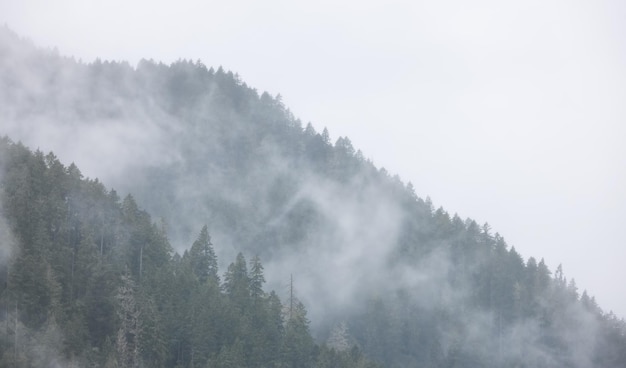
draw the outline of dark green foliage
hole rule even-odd
[[[282,359],[286,367],[294,368],[299,367],[310,367],[313,363],[313,352],[314,344],[309,332],[309,322],[306,315],[306,311],[303,305],[298,301],[294,301],[288,312],[287,320],[285,328],[285,337],[282,348]]]
[[[242,253],[238,253],[235,261],[228,266],[228,269],[224,276],[224,283],[223,287],[231,302],[235,308],[242,309],[249,305],[250,297],[250,279],[248,274],[246,261]]]
[[[4,138],[0,142],[3,174],[0,181],[2,212],[8,224],[2,235],[3,245],[13,248],[12,255],[3,266],[6,273],[0,297],[0,365],[16,367],[43,366],[47,364],[118,367],[295,367],[316,366],[318,360],[341,362],[341,367],[359,367],[368,362],[360,356],[351,360],[345,354],[328,357],[313,354],[315,347],[309,331],[304,306],[299,303],[290,318],[284,320],[281,302],[274,292],[267,293],[262,289],[265,280],[259,256],[251,259],[249,272],[242,252],[230,266],[221,285],[217,272],[217,260],[205,225],[197,239],[182,257],[173,253],[163,230],[156,226],[130,195],[120,202],[114,192],[107,192],[99,182],[83,178],[76,166],[64,167],[50,154],[46,158]]]
[[[190,248],[189,253],[192,270],[200,282],[201,283],[211,282],[218,286],[219,280],[217,262],[217,258],[213,249],[206,224],[202,229],[197,239]]]
[[[143,60],[135,69],[124,63],[98,61],[87,65],[35,50],[4,30],[0,32],[0,82],[0,117],[35,126],[32,121],[53,121],[61,130],[73,124],[109,129],[108,124],[119,120],[135,129],[134,121],[146,121],[159,138],[147,141],[139,148],[158,158],[120,168],[122,191],[133,193],[122,200],[96,180],[85,179],[76,165],[63,166],[53,154],[44,155],[4,139],[0,142],[0,242],[0,366],[41,366],[43,361],[76,366],[147,366],[354,367],[370,366],[363,356],[391,367],[591,367],[626,367],[626,328],[622,319],[603,311],[586,292],[580,293],[559,267],[553,278],[545,262],[530,258],[527,262],[490,227],[452,215],[415,195],[415,187],[372,165],[344,136],[332,144],[327,128],[318,134],[310,123],[304,129],[279,98],[249,88],[231,71],[208,69],[200,62],[181,61],[168,65]],[[320,295],[312,296],[308,305],[328,320],[308,322],[303,305],[291,297],[285,309],[275,293],[262,290],[265,279],[261,258],[275,266],[283,255],[301,254],[313,259],[309,265],[321,274],[345,274]],[[226,241],[241,250],[220,281],[212,239],[218,246]],[[330,347],[316,345],[309,330],[324,341],[338,321],[345,325],[340,344]],[[354,280],[349,307],[342,310],[328,300],[346,290],[341,283]],[[352,266],[334,259],[327,248],[343,248],[360,257]],[[169,238],[180,249],[189,249],[180,255],[173,253]],[[164,220],[154,225],[148,212]],[[258,254],[247,263],[243,254]],[[384,231],[371,232],[382,222]],[[26,84],[18,75],[28,75]],[[212,238],[205,223],[211,223]]]

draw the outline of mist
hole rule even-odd
[[[0,267],[4,268],[9,260],[13,254],[13,251],[15,242],[9,227],[6,222],[3,216],[0,216],[0,244],[3,244],[0,248]],[[0,209],[3,203],[0,200]]]
[[[488,278],[488,295],[480,295],[483,280],[475,280],[469,275],[487,275],[506,268],[493,260],[507,259],[523,273],[527,262],[499,236],[470,220],[453,216],[415,195],[413,187],[372,164],[343,137],[331,143],[327,131],[320,133],[296,118],[283,104],[280,97],[256,92],[231,72],[184,60],[169,65],[143,60],[135,67],[123,62],[96,61],[87,65],[52,51],[39,49],[6,30],[0,31],[0,67],[11,72],[1,76],[0,134],[44,152],[52,151],[65,163],[75,162],[85,177],[96,178],[122,195],[131,194],[142,208],[165,224],[170,243],[180,255],[189,248],[203,225],[207,225],[223,271],[240,250],[249,258],[258,254],[265,265],[267,285],[287,300],[292,276],[296,297],[307,306],[313,332],[320,341],[326,341],[337,326],[345,323],[354,334],[349,337],[366,348],[375,340],[367,340],[362,321],[375,318],[375,307],[386,312],[381,323],[410,336],[426,335],[431,327],[441,343],[428,348],[431,354],[454,360],[453,354],[483,357],[493,363],[524,361],[543,366],[559,366],[565,362],[576,367],[593,366],[597,332],[604,326],[596,311],[577,304],[579,296],[563,295],[568,285],[547,286],[536,298],[548,308],[563,299],[564,320],[551,316],[560,325],[545,327],[542,317],[515,311],[515,318],[503,315],[502,308],[476,308],[476,304],[494,305],[496,279]],[[0,217],[0,268],[14,255],[9,226]],[[512,290],[502,287],[511,300],[519,302],[522,276],[515,276]],[[410,329],[401,325],[413,316],[433,316],[441,325],[422,317]],[[546,348],[546,342],[564,342],[563,352]],[[373,353],[374,358],[387,359],[385,352]],[[396,359],[410,361],[406,352]],[[541,335],[547,328],[553,335]]]

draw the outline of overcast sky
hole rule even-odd
[[[626,317],[626,71],[626,1],[533,0],[515,1],[335,1],[319,0],[301,5],[294,1],[172,1],[0,0],[0,21],[42,47],[58,47],[60,53],[89,61],[95,59],[126,60],[135,65],[141,57],[170,63],[180,58],[201,60],[208,66],[221,66],[239,74],[244,82],[256,89],[282,95],[286,106],[305,123],[309,121],[319,130],[328,127],[332,140],[345,135],[377,165],[413,183],[419,196],[430,196],[436,206],[490,225],[524,256],[544,257],[552,270],[561,262],[566,275],[597,298],[602,308]]]

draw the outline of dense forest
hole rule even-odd
[[[280,97],[250,89],[235,73],[184,60],[168,65],[144,59],[135,68],[123,62],[81,62],[36,47],[3,28],[0,39],[0,116],[3,135],[0,158],[1,232],[0,352],[3,366],[85,366],[336,367],[381,365],[388,367],[626,367],[626,327],[623,320],[603,311],[586,291],[580,292],[573,279],[567,279],[561,267],[551,272],[542,260],[524,258],[487,225],[452,215],[415,194],[420,189],[376,167],[343,136],[333,144],[326,129],[318,133],[311,124],[302,124],[283,104]],[[84,178],[75,163],[65,167],[56,155],[68,162],[75,161],[123,195],[123,200],[96,179]],[[55,152],[32,151],[14,139]]]
[[[291,294],[286,303],[282,303],[276,293],[264,291],[264,271],[260,260],[256,255],[248,261],[240,252],[220,278],[216,255],[206,226],[201,229],[197,238],[182,255],[173,252],[163,228],[151,220],[130,195],[121,200],[115,191],[109,191],[97,180],[84,179],[76,165],[63,166],[53,154],[43,155],[5,138],[0,141],[0,166],[4,173],[1,184],[4,221],[0,225],[3,257],[0,269],[2,324],[0,338],[0,367],[89,366],[116,367],[183,367],[200,366],[223,367],[373,367],[339,330],[330,345],[313,343],[305,306]]]

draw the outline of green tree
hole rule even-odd
[[[191,262],[191,266],[194,273],[201,283],[205,283],[210,280],[212,282],[219,285],[219,278],[218,273],[217,258],[213,248],[207,226],[204,225],[198,237],[191,247],[189,251]]]
[[[249,305],[250,291],[250,281],[245,258],[241,252],[236,256],[236,260],[228,266],[228,269],[224,276],[224,282],[223,287],[230,300],[233,302],[236,307],[243,310]]]
[[[255,304],[264,296],[263,286],[265,282],[265,279],[263,273],[264,268],[258,256],[254,256],[250,262],[250,294]]]
[[[307,317],[306,309],[300,301],[294,300],[293,305],[293,309],[290,313],[290,317],[286,320],[285,335],[282,350],[282,360],[285,367],[298,368],[303,368],[312,366],[312,358],[314,343],[309,331],[309,321]]]

